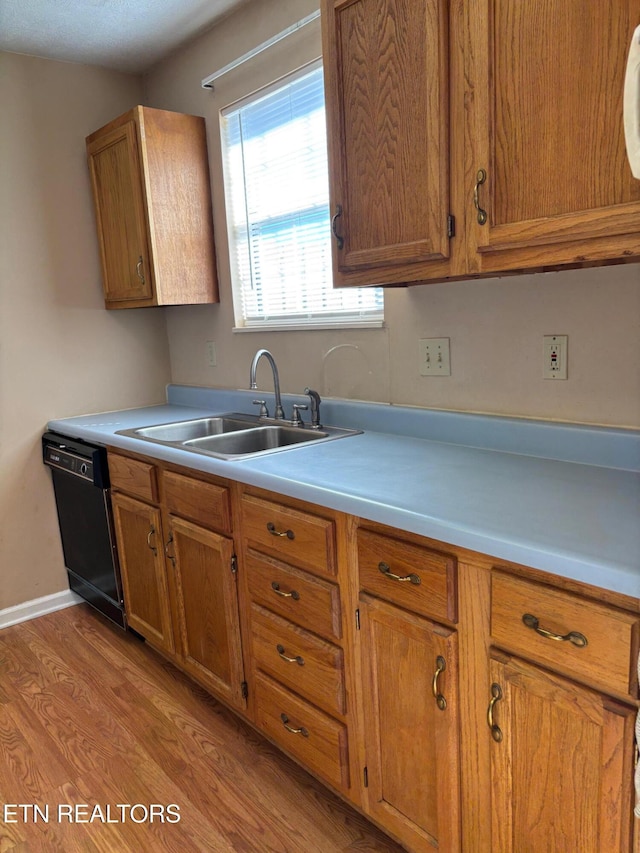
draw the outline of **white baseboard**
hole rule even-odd
[[[0,610],[0,629],[39,617],[58,610],[81,603],[84,600],[70,590],[65,590],[60,592],[32,600],[7,608]]]

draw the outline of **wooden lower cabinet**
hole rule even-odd
[[[113,493],[112,502],[127,617],[130,627],[164,651],[173,654],[174,644],[164,551],[161,515],[159,509],[123,494]]]
[[[363,594],[360,598],[360,617],[364,666],[364,735],[368,784],[366,795],[366,811],[413,851],[431,850],[435,847],[452,853],[460,849],[460,815],[457,639],[455,631],[382,601]]]
[[[493,740],[491,749],[492,849],[504,853],[566,853],[573,850],[582,853],[626,853],[632,851],[633,737],[636,709],[522,660],[494,651],[491,658]]]
[[[167,555],[175,570],[177,609],[181,642],[181,658],[185,670],[195,675],[217,695],[236,707],[244,708],[246,704],[243,688],[244,679],[240,635],[236,574],[237,568],[232,540],[180,518],[172,517],[169,526],[170,534]]]

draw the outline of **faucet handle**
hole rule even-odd
[[[303,420],[300,414],[300,410],[308,410],[308,405],[304,404],[293,404],[292,407],[293,411],[291,420],[293,425],[298,426],[303,426],[304,424]]]
[[[264,417],[268,419],[269,415],[265,400],[253,400],[253,405],[260,405],[259,417]]]
[[[320,422],[320,407],[321,399],[318,392],[308,387],[306,387],[303,392],[310,398],[311,410],[311,427],[314,429],[319,429],[323,426]]]

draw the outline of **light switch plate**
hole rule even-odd
[[[419,369],[420,375],[427,376],[451,376],[450,359],[450,338],[429,338],[419,340]]]

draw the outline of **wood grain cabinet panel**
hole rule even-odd
[[[134,459],[110,452],[108,456],[109,473],[112,489],[121,491],[155,504],[158,500],[158,487],[157,470],[155,464]]]
[[[231,533],[231,513],[229,488],[201,480],[172,471],[163,471],[164,502],[168,511],[186,518],[206,527],[215,529],[225,533]]]
[[[469,139],[472,155],[468,160],[466,187],[470,200],[478,169],[485,169],[487,179],[478,189],[479,206],[487,212],[486,224],[480,224],[472,207],[468,219],[470,273],[639,257],[640,183],[632,177],[625,150],[622,105],[626,61],[633,31],[640,21],[638,0],[619,0],[586,6],[581,0],[547,0],[543,3],[513,3],[508,0],[474,0],[467,4],[468,41],[466,46],[467,76],[474,95],[469,100]]]
[[[493,571],[491,586],[491,632],[496,645],[564,674],[614,693],[637,695],[637,669],[640,617],[596,602],[588,602],[578,596],[499,571]]]
[[[254,604],[251,608],[252,641],[253,655],[257,667],[292,690],[303,696],[330,713],[344,715],[346,708],[343,649],[326,641]]]
[[[458,851],[460,847],[459,721],[457,639],[455,632],[362,593],[360,603],[364,673],[368,688],[364,693],[365,745],[368,772],[367,811],[413,851],[430,851],[435,847],[448,851]]]
[[[335,525],[332,519],[322,517],[250,495],[244,495],[242,501],[242,524],[243,534],[250,545],[293,565],[324,576],[334,576],[336,572]]]
[[[585,853],[632,853],[633,767],[633,732],[636,710],[589,689],[516,659],[494,651],[491,662],[491,680],[501,696],[492,707],[492,721],[500,735],[491,740],[492,849],[505,853],[565,853],[569,850]]]
[[[198,304],[218,301],[208,161],[204,118],[137,106],[90,135],[86,140],[102,265],[106,308],[121,308],[171,304]]]
[[[333,242],[334,281],[338,286],[409,281],[451,273],[450,255],[449,112],[449,3],[436,0],[322,0],[323,48],[329,148],[331,205],[336,237]]]
[[[256,722],[266,734],[320,777],[339,790],[347,791],[349,787],[348,745],[347,730],[345,726],[279,685],[264,675],[258,674],[255,679],[256,701]]]
[[[216,694],[237,707],[245,708],[246,702],[243,693],[243,668],[240,638],[239,615],[233,541],[180,518],[172,517],[169,524],[170,540],[167,545],[167,556],[174,566],[176,578],[177,610],[180,627],[182,661],[186,670],[192,672]]]
[[[126,613],[129,625],[153,644],[166,652],[173,653],[174,644],[162,534],[162,524],[160,510],[118,492],[111,495],[119,554]]]
[[[359,578],[361,587],[367,591],[421,614],[437,619],[457,622],[457,562],[454,556],[360,528],[357,533]]]
[[[327,638],[339,640],[342,635],[340,595],[339,588],[334,584],[300,571],[249,549],[245,555],[244,564],[251,598],[264,607],[291,621]]]

